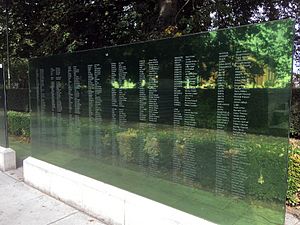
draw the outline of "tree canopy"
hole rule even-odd
[[[12,60],[55,54],[108,46],[175,36],[248,24],[285,18],[295,18],[297,25],[297,33],[295,41],[297,57],[299,59],[300,41],[300,0],[294,0],[179,0],[150,0],[144,1],[134,0],[19,0],[7,0],[8,6],[9,46]],[[0,17],[0,32],[2,39],[0,46],[0,53],[4,59],[6,53],[5,38],[5,0],[3,0],[1,6],[2,13]]]
[[[299,23],[300,0],[283,0],[279,1],[267,0],[224,0],[220,1],[208,0],[154,0],[144,1],[112,0],[11,0],[9,4],[9,27],[10,47],[13,56],[26,57],[59,53],[114,45],[159,38],[169,36],[186,34],[253,23],[290,17],[295,18]],[[2,17],[1,22],[5,22]]]

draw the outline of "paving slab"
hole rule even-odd
[[[103,223],[84,214],[80,213],[75,213],[67,217],[53,223],[50,224],[53,225],[68,225],[72,224],[89,225],[103,225]]]
[[[0,176],[0,188],[4,186],[10,185],[19,182],[17,181],[12,178],[10,178],[6,176]],[[1,173],[3,174],[2,171]]]
[[[18,181],[22,181],[24,180],[23,177],[23,167],[20,167],[15,170],[5,172],[5,174],[6,174],[12,178]]]
[[[104,223],[77,210],[29,186],[23,182],[22,169],[17,170],[4,173],[0,171],[0,225],[48,225],[52,224],[57,225],[65,225],[69,224],[76,225],[104,225]]]
[[[6,203],[6,207],[5,210],[2,210],[4,213],[0,219],[0,224],[23,224],[37,225],[48,224],[61,218],[76,212],[76,210],[70,207],[66,206],[62,203],[50,198],[47,196],[39,196],[39,197],[25,201],[18,205]]]

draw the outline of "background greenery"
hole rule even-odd
[[[30,1],[10,0],[8,14],[10,63],[10,88],[27,88],[27,58],[75,51],[155,39],[165,37],[171,37],[198,32],[284,18],[295,18],[297,23],[295,43],[296,53],[296,59],[299,59],[300,1],[296,0],[226,0],[218,1],[206,0],[202,1],[192,0],[150,0],[146,1],[112,0],[70,0],[66,1],[62,0],[34,0]],[[293,203],[300,203],[296,193],[299,191],[299,147],[293,146],[290,155],[289,185],[288,202]],[[9,134],[25,137],[26,141],[30,135],[28,114],[9,112]],[[299,137],[300,129],[300,113],[299,94],[293,94],[291,133],[294,137]],[[0,19],[0,58],[6,62],[5,20],[5,5],[2,0]],[[128,158],[132,158],[131,154],[124,153]],[[124,138],[124,134],[119,136],[120,141]],[[135,138],[134,132],[128,137]],[[296,81],[298,76],[295,72],[294,76]]]
[[[247,146],[252,149],[247,156],[251,162],[251,167],[245,169],[250,178],[247,183],[247,187],[248,195],[260,200],[282,200],[282,191],[279,184],[277,189],[273,182],[283,182],[277,179],[284,176],[275,176],[272,172],[273,168],[281,167],[284,174],[284,163],[285,159],[281,158],[284,154],[284,143],[279,140],[277,144],[273,145],[268,145],[268,137],[251,135],[248,138],[248,142]],[[162,172],[169,170],[172,166],[170,160],[173,150],[168,147],[172,145],[174,136],[173,132],[168,132],[164,129],[158,132],[158,139],[154,139],[145,128],[142,133],[136,129],[128,129],[117,134],[117,142],[119,145],[119,153],[126,162],[133,163],[138,163],[139,159],[139,149],[140,139],[144,140],[144,163],[148,163],[151,158],[158,158],[158,166]],[[188,138],[193,141],[194,145],[200,147],[205,144],[207,152],[201,152],[196,157],[203,159],[196,169],[200,171],[205,170],[207,174],[212,174],[204,179],[201,177],[197,177],[201,184],[202,188],[210,189],[214,187],[215,165],[215,161],[213,156],[215,149],[215,144],[214,135],[210,135],[207,130],[201,137],[204,137],[199,140],[198,136],[191,132]],[[290,205],[296,205],[300,203],[300,198],[298,194],[300,189],[300,141],[293,139],[290,144],[289,176],[288,180],[289,186],[288,190],[287,203]],[[9,111],[8,113],[9,133],[13,142],[28,143],[30,136],[30,117],[29,113]],[[111,144],[110,137],[111,139],[112,128],[108,126],[101,130],[102,137],[99,143],[104,146]],[[181,132],[178,132],[176,137],[178,141],[176,146],[179,162],[184,153],[182,151],[185,138]],[[74,146],[73,132],[73,129],[66,133],[66,145]],[[19,157],[25,157],[31,154],[30,148],[21,151]],[[232,156],[228,151],[228,166]],[[228,149],[230,149],[230,139],[228,139]],[[104,155],[109,153],[102,152]]]
[[[29,1],[17,0],[7,0],[8,4],[9,48],[11,61],[10,78],[11,87],[27,87],[27,70],[26,63],[28,58],[102,47],[156,39],[164,37],[171,37],[198,32],[243,25],[247,24],[286,18],[294,18],[297,24],[296,29],[295,48],[296,59],[299,59],[300,27],[300,2],[296,0],[205,0],[201,1],[195,0],[150,0],[146,1],[132,0],[67,0],[33,0]],[[6,14],[4,0],[0,6],[0,25],[0,56],[5,62],[6,56],[5,24]]]
[[[292,206],[299,205],[300,201],[300,197],[299,193],[300,187],[300,141],[295,139],[290,141],[289,167],[288,176],[288,182],[289,186],[287,194],[287,203]]]
[[[229,182],[223,195],[217,197],[210,192],[215,190],[216,161],[215,154],[215,134],[213,130],[200,129],[183,132],[181,127],[174,131],[173,126],[167,125],[156,126],[154,135],[154,128],[143,125],[143,129],[139,129],[140,124],[131,124],[131,129],[119,129],[109,124],[103,124],[99,128],[86,118],[80,118],[80,130],[75,123],[70,125],[68,118],[60,120],[63,129],[59,131],[64,139],[63,145],[57,145],[57,148],[50,148],[58,143],[57,138],[53,138],[53,132],[58,132],[49,127],[54,121],[46,114],[41,121],[45,126],[41,132],[48,139],[40,145],[36,143],[34,148],[24,143],[23,139],[11,139],[11,146],[23,157],[32,154],[38,158],[62,167],[80,173],[160,202],[221,224],[233,224],[236,220],[243,224],[265,224],[280,223],[283,218],[283,209],[281,203],[278,207],[276,203],[285,201],[285,189],[283,185],[275,185],[284,182],[286,164],[285,151],[287,144],[286,138],[275,137],[271,138],[261,135],[247,135],[247,158],[251,164],[245,165],[245,172],[248,176],[245,188],[247,198],[242,201],[230,197],[230,178],[224,181]],[[196,177],[192,179],[181,179],[187,177],[183,166],[187,162],[184,156],[187,142],[193,145],[198,149],[204,150],[195,152],[196,164]],[[231,150],[235,141],[229,135],[226,141],[227,156],[224,165],[229,177],[231,173],[231,161],[237,152]],[[87,142],[90,130],[95,130],[100,133],[97,147],[102,146],[102,152],[95,152]],[[117,158],[112,157],[112,137],[116,137],[116,154]],[[16,117],[14,121],[20,121],[20,113],[9,112],[10,117]],[[172,160],[173,156],[176,151],[178,163],[175,171]],[[272,173],[274,168],[279,171],[280,175]],[[84,141],[74,141],[74,135]],[[175,139],[176,139],[175,152],[172,147]],[[28,122],[28,118],[24,114],[23,120]],[[172,179],[174,175],[176,173],[176,182]],[[14,130],[19,133],[18,125]],[[268,221],[263,220],[267,215]]]

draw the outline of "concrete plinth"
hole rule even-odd
[[[121,189],[90,178],[30,157],[23,161],[24,177],[25,182],[36,188],[81,210],[109,224],[114,225],[164,225],[215,225],[215,224],[173,208]]]
[[[12,170],[16,169],[16,155],[15,151],[9,148],[0,147],[0,171],[5,171]]]

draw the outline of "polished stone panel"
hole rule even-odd
[[[286,190],[287,186],[286,182],[293,43],[293,20],[282,20],[258,24],[208,32],[167,39],[32,59],[30,61],[31,115],[31,156],[153,200],[217,224],[283,224]]]

